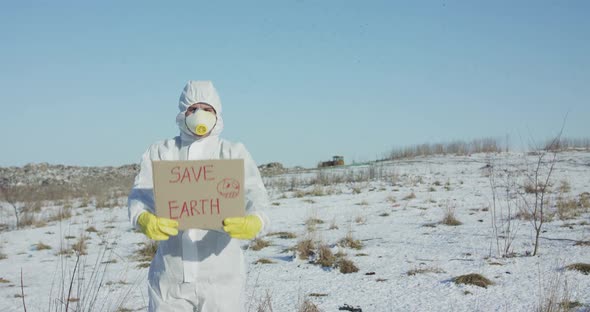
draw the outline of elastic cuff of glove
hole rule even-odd
[[[257,234],[256,237],[261,236],[265,231],[265,222],[263,217],[257,213],[253,213],[252,215],[256,216],[260,221],[261,222],[261,226],[260,230]]]

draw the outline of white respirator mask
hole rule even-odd
[[[185,117],[185,124],[189,131],[198,136],[203,136],[209,133],[214,127],[216,125],[217,119],[216,115],[210,112],[201,109],[197,109],[190,115]]]

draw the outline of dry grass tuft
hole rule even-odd
[[[358,224],[365,224],[366,222],[366,217],[362,216],[357,216],[354,221]]]
[[[361,250],[363,246],[360,240],[355,240],[353,237],[351,232],[349,232],[344,238],[339,241],[339,245],[341,246],[359,250],[360,248]]]
[[[564,267],[568,270],[573,270],[578,271],[586,275],[589,275],[590,273],[590,264],[584,263],[575,263]]]
[[[307,299],[305,299],[301,304],[298,309],[297,312],[320,312],[321,310],[313,303]]]
[[[578,202],[574,199],[567,199],[562,197],[558,197],[556,204],[557,210],[557,214],[561,220],[572,219],[577,217],[581,215],[581,209],[578,209]]]
[[[560,186],[559,184],[558,191],[561,193],[567,193],[571,191],[571,187],[570,183],[566,180],[562,180],[561,182],[560,180]]]
[[[297,238],[297,235],[295,233],[289,232],[273,232],[266,235],[269,236],[275,236],[281,239],[292,239]]]
[[[445,225],[452,226],[457,226],[463,224],[456,218],[455,213],[455,207],[451,205],[447,205],[447,206],[444,213],[443,218],[440,223]]]
[[[96,233],[99,231],[93,226],[91,226],[87,228],[86,231],[87,232],[92,233]]]
[[[324,222],[323,220],[315,218],[312,217],[312,218],[307,219],[305,223],[308,226],[313,226],[319,224],[323,224]]]
[[[403,200],[408,200],[415,199],[416,197],[415,193],[413,192],[403,198]]]
[[[395,204],[397,201],[396,197],[394,196],[388,196],[386,199],[387,202],[391,204]]]
[[[81,235],[77,242],[72,245],[72,249],[76,254],[81,255],[87,255],[87,238],[83,235]]]
[[[463,284],[472,285],[480,287],[486,288],[489,286],[494,284],[494,283],[482,275],[481,274],[471,273],[473,274],[468,274],[459,276],[452,279],[452,281],[456,283],[457,284]]]
[[[73,250],[68,248],[61,248],[56,254],[56,255],[61,256],[70,256],[74,254]]]
[[[254,263],[257,264],[271,264],[276,263],[270,259],[266,258],[261,258],[259,259]]]
[[[308,296],[313,297],[323,297],[328,296],[328,294],[322,293],[312,293],[308,294]]]
[[[336,223],[335,217],[330,224],[329,229],[330,230],[334,230],[339,229],[338,225]]]
[[[150,241],[145,242],[140,244],[143,246],[135,252],[135,260],[139,261],[140,262],[147,262],[147,266],[149,267],[150,263],[155,255],[157,251],[158,246],[158,242],[150,240]]]
[[[337,259],[332,252],[329,246],[324,244],[319,247],[318,252],[318,258],[316,262],[318,264],[324,267],[333,267],[336,265],[336,261]]]
[[[273,312],[272,303],[272,297],[269,291],[267,289],[265,296],[259,299],[259,301],[257,305],[256,312]]]
[[[579,195],[579,204],[582,208],[586,208],[586,209],[590,208],[590,193],[586,192],[584,192]]]
[[[250,244],[250,249],[255,250],[253,251],[258,251],[262,249],[271,245],[272,244],[268,241],[260,238],[255,238]]]
[[[298,255],[300,259],[305,260],[309,259],[310,256],[314,255],[314,251],[315,247],[313,241],[310,239],[306,239],[298,242],[296,246],[296,250]]]
[[[357,266],[351,260],[343,258],[344,259],[340,259],[337,264],[339,268],[341,273],[345,274],[358,272],[359,270]]]
[[[433,273],[446,273],[445,271],[439,268],[429,267],[425,267],[423,268],[418,268],[410,270],[407,272],[405,273],[409,276],[413,276],[418,274]]]
[[[40,242],[35,245],[36,250],[48,250],[52,248],[52,247],[41,242]]]
[[[296,198],[301,198],[306,196],[307,195],[304,191],[300,190],[296,190],[293,195]]]
[[[50,216],[49,217],[47,220],[49,222],[57,221],[58,222],[64,220],[66,220],[72,217],[72,214],[71,209],[61,207],[57,212]]]
[[[5,283],[3,284],[7,283],[10,283],[10,281],[1,277],[0,278],[0,283]]]
[[[305,225],[306,225],[308,231],[312,232],[316,230],[316,226],[319,224],[323,224],[324,222],[323,220],[312,217],[310,217],[305,221]]]

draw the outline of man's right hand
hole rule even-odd
[[[160,218],[148,212],[144,212],[140,214],[137,222],[141,230],[145,235],[151,239],[160,241],[161,240],[168,240],[170,236],[174,236],[178,234],[178,222],[174,220],[164,218]]]

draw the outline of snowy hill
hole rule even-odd
[[[533,256],[535,243],[534,214],[530,209],[542,183],[530,184],[539,155],[505,154],[477,154],[470,156],[433,156],[355,166],[277,173],[264,178],[272,203],[266,212],[272,221],[271,232],[244,247],[249,268],[248,293],[248,311],[316,311],[398,311],[530,311],[547,306],[546,300],[552,299],[554,303],[567,303],[576,311],[590,310],[590,276],[583,265],[590,262],[590,152],[565,152],[558,154],[547,188],[543,189],[544,223],[541,228],[537,255]],[[12,207],[4,201],[0,215],[0,223],[5,224],[0,241],[0,311],[23,311],[23,301],[28,311],[65,311],[66,304],[77,311],[144,311],[147,305],[146,278],[150,244],[143,235],[132,230],[127,219],[125,194],[114,192],[115,199],[111,205],[102,205],[92,196],[40,202],[28,211],[35,216],[31,224],[15,230]],[[2,168],[0,180],[27,183],[71,181],[81,174],[29,168],[27,179],[18,178],[17,168]],[[456,278],[471,273],[479,274],[491,283],[480,287]],[[537,177],[542,178],[548,174],[551,157],[547,155]],[[120,169],[134,175],[136,167]],[[89,176],[101,173],[88,171]]]

